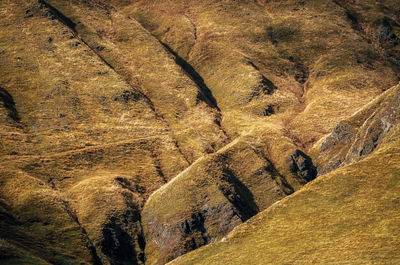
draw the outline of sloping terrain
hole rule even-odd
[[[397,263],[399,237],[395,228],[398,223],[399,133],[400,7],[396,1],[343,1],[339,0],[293,1],[248,1],[68,0],[4,0],[0,5],[0,264],[164,264],[172,260],[179,264],[347,263]],[[228,241],[219,243],[228,234]]]
[[[376,150],[368,157],[320,177],[294,194],[278,202],[265,211],[235,229],[223,241],[200,249],[175,260],[171,264],[336,264],[396,264],[400,262],[399,244],[400,236],[397,228],[400,218],[399,208],[400,172],[400,126],[396,125],[383,139]],[[400,85],[385,95],[393,103],[382,107],[382,101],[385,97],[379,99],[361,112],[366,112],[383,107],[383,111],[391,111],[399,122],[399,111]],[[363,123],[367,121],[377,122],[384,120],[381,116],[372,114],[371,116],[357,114],[345,122],[357,120]],[[363,126],[359,124],[358,128],[362,130]]]

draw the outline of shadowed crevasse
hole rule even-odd
[[[258,206],[255,203],[253,195],[249,189],[237,178],[232,170],[225,168],[222,172],[219,183],[217,183],[218,188],[219,188],[228,201],[232,203],[237,214],[243,222],[247,220],[259,212]]]
[[[102,263],[100,258],[95,247],[92,242],[86,230],[82,224],[80,222],[78,218],[74,212],[71,208],[69,202],[65,201],[61,201],[64,209],[74,222],[78,225],[80,229],[82,234],[83,234],[87,241],[86,243],[86,247],[89,251],[91,255],[92,259],[91,263],[92,262],[95,265],[101,265]]]
[[[3,104],[3,106],[7,109],[8,113],[8,116],[12,119],[17,122],[20,121],[20,118],[17,111],[15,107],[15,103],[13,98],[8,92],[8,91],[1,87],[0,88],[0,100]]]
[[[316,178],[317,174],[317,168],[314,166],[311,158],[303,152],[299,150],[295,150],[291,156],[290,157],[290,164],[292,172],[297,174],[302,177],[302,178],[308,182]]]
[[[114,178],[120,186],[126,191],[123,195],[129,208],[121,215],[117,217],[115,216],[111,217],[107,223],[103,225],[102,230],[103,237],[100,243],[102,252],[116,264],[145,264],[145,255],[144,251],[146,243],[144,238],[140,208],[134,201],[134,194],[140,193],[144,193],[146,189],[136,184],[131,183],[128,179],[120,177]]]
[[[77,31],[75,29],[76,25],[72,20],[65,16],[50,4],[43,0],[39,0],[37,1],[41,8],[44,7],[48,9],[51,14],[52,15],[68,27],[75,32]]]
[[[215,108],[219,111],[220,111],[219,107],[218,107],[216,99],[214,98],[210,89],[208,88],[200,74],[194,69],[192,65],[191,65],[181,57],[170,47],[167,44],[160,41],[160,42],[167,50],[170,53],[175,57],[175,61],[185,72],[191,79],[199,88],[200,92],[199,96],[202,96],[206,103],[211,107]]]
[[[102,228],[103,239],[100,244],[100,248],[105,255],[112,260],[113,264],[144,264],[145,258],[143,250],[145,246],[145,242],[141,232],[140,229],[140,225],[138,225],[137,229],[132,229],[132,225],[140,223],[140,215],[138,211],[131,210],[133,211],[127,211],[122,218],[111,217],[108,223],[105,224]]]

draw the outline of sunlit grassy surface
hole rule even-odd
[[[92,258],[84,241],[101,242],[103,236],[101,232],[103,224],[108,222],[112,216],[119,216],[132,207],[141,207],[143,201],[149,194],[185,168],[188,163],[176,146],[176,142],[164,120],[154,112],[148,100],[109,67],[68,28],[58,21],[44,16],[45,10],[39,10],[37,3],[21,1],[2,1],[0,5],[1,44],[0,85],[12,95],[21,121],[15,122],[7,117],[7,110],[1,108],[1,166],[5,169],[1,173],[2,188],[1,198],[5,208],[1,211],[15,217],[15,224],[2,224],[1,236],[47,261],[57,263],[91,262]],[[122,188],[117,178],[133,183],[133,191]],[[69,210],[63,208],[58,199],[68,202]],[[88,239],[84,239],[80,226],[87,230]],[[26,199],[17,203],[18,195]],[[127,200],[125,196],[133,196],[133,200]],[[41,184],[28,184],[36,181]],[[69,217],[68,210],[74,215]]]
[[[176,50],[178,54],[190,62],[203,77],[224,113],[224,124],[228,129],[244,133],[248,130],[247,125],[260,116],[261,110],[269,105],[277,106],[276,112],[289,114],[281,118],[293,135],[309,146],[333,128],[338,121],[350,115],[374,97],[397,82],[397,78],[386,58],[380,56],[373,45],[369,44],[360,34],[352,28],[344,9],[330,1],[309,1],[305,2],[291,1],[278,2],[248,1],[237,3],[204,1],[195,4],[189,1],[177,1],[173,3],[158,1],[139,1],[131,5],[125,6],[125,12],[134,17],[160,39]],[[262,75],[274,82],[279,89],[271,95],[260,95],[249,102],[245,102]],[[193,33],[190,21],[196,25],[197,41],[188,40],[187,34]],[[301,79],[308,82],[304,84],[298,83]],[[253,63],[258,69],[248,63]]]
[[[397,75],[388,59],[358,31],[354,28],[344,8],[331,1],[241,1],[240,3],[203,1],[197,3],[186,1],[165,2],[161,1],[138,1],[130,5],[123,5],[125,13],[135,18],[161,41],[166,43],[193,66],[203,78],[215,97],[223,115],[222,123],[226,130],[241,135],[252,135],[254,146],[265,146],[264,151],[281,173],[287,178],[291,175],[287,163],[287,159],[295,145],[306,150],[334,128],[338,122],[348,117],[383,91],[397,83]],[[178,192],[171,186],[167,190],[171,191],[157,199],[160,204],[164,201],[189,201],[174,210],[177,218],[187,211],[192,211],[191,205],[193,196],[182,195],[186,189],[178,185],[185,183],[177,180],[176,185],[180,187]],[[254,97],[252,88],[257,87],[263,75],[279,88],[270,94],[260,94]],[[201,194],[201,188],[189,188],[204,181],[198,174],[193,173],[185,187],[189,190],[194,190],[194,194]],[[262,111],[272,105],[275,113],[269,117],[263,117]],[[148,207],[157,214],[159,207],[152,207]],[[209,164],[206,160],[199,163]],[[207,259],[201,264],[208,264]],[[275,129],[281,133],[275,134]]]
[[[2,213],[12,214],[19,223],[2,225],[1,235],[8,242],[2,245],[1,252],[21,249],[21,253],[9,259],[9,263],[38,262],[63,263],[92,262],[84,240],[92,241],[104,263],[111,262],[101,251],[102,229],[112,220],[122,220],[126,213],[140,209],[151,194],[195,161],[201,159],[173,183],[156,192],[146,207],[164,222],[180,221],[209,202],[213,205],[227,202],[215,185],[222,168],[221,156],[230,158],[225,163],[253,194],[258,207],[262,210],[284,196],[276,193],[285,179],[296,191],[304,184],[289,170],[288,158],[294,149],[311,150],[313,157],[318,157],[319,140],[332,130],[338,122],[345,119],[385,90],[398,82],[398,71],[393,62],[398,47],[381,46],[376,38],[376,20],[386,16],[396,20],[397,1],[352,1],[278,1],[152,1],[97,0],[47,1],[75,23],[75,32],[40,8],[36,1],[6,0],[0,2],[0,85],[12,95],[21,120],[16,122],[7,117],[7,109],[0,108],[0,149]],[[224,245],[217,244],[193,258],[202,264],[216,261],[210,253],[222,252],[221,262],[247,264],[245,254],[221,251],[227,246],[236,245],[255,262],[275,258],[279,264],[279,245],[289,246],[288,263],[295,263],[297,256],[307,262],[318,261],[318,250],[327,252],[325,263],[331,262],[337,251],[343,250],[343,263],[354,249],[354,262],[365,260],[371,263],[373,254],[381,261],[396,249],[384,245],[381,240],[390,238],[388,230],[396,215],[368,229],[361,235],[351,235],[374,217],[364,214],[367,208],[367,191],[376,197],[370,213],[382,218],[392,212],[395,206],[384,211],[387,200],[377,194],[397,191],[395,179],[377,182],[378,172],[396,175],[397,149],[391,143],[368,160],[352,165],[318,181],[259,217],[259,226],[247,225]],[[165,258],[148,237],[148,261]],[[263,176],[270,180],[272,170],[280,176],[273,181],[261,181],[251,174],[263,167],[269,168]],[[260,243],[260,249],[270,242],[271,256],[257,251],[256,238]],[[358,18],[361,29],[353,26],[348,11]],[[60,201],[66,201],[75,217],[70,216]],[[394,162],[381,171],[378,161]],[[139,231],[137,223],[128,223],[129,231]],[[87,231],[88,239],[83,240],[79,225]],[[385,182],[395,184],[387,189],[378,185]],[[288,214],[278,211],[280,206],[289,208]],[[210,225],[209,230],[219,236],[214,225]],[[264,222],[265,217],[273,222],[271,226]],[[326,220],[335,220],[328,226],[324,226]],[[296,240],[286,239],[293,232]],[[267,217],[277,210],[276,217]],[[382,253],[377,250],[380,245],[384,247]],[[391,139],[399,145],[394,134]],[[376,182],[376,191],[370,183]]]
[[[362,108],[349,118],[340,122],[336,127],[331,134],[323,138],[310,150],[310,154],[314,157],[314,161],[318,167],[320,174],[332,171],[341,165],[358,161],[364,158],[373,150],[372,147],[380,144],[385,138],[387,134],[399,121],[400,115],[398,107],[400,100],[400,86],[398,85],[386,91]]]
[[[399,246],[400,242],[400,235],[398,229],[400,218],[399,210],[400,172],[400,127],[398,126],[387,139],[380,149],[364,160],[347,166],[327,175],[322,176],[299,191],[277,203],[246,223],[236,228],[233,232],[229,234],[227,242],[220,242],[200,249],[175,260],[170,264],[332,264],[396,264],[400,262]]]

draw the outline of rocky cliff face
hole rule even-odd
[[[399,112],[400,108],[400,89],[399,85],[390,89],[360,110],[347,120],[341,121],[327,137],[321,140],[321,143],[315,147],[320,149],[318,156],[320,166],[319,167],[320,174],[326,173],[346,164],[362,160],[374,151],[384,140],[396,126],[400,120]]]
[[[49,0],[31,1],[14,0],[0,2],[0,232],[0,261],[13,264],[163,264],[202,246],[219,241],[235,228],[289,195],[301,190],[303,185],[323,175],[367,158],[388,141],[393,141],[399,119],[399,62],[400,11],[396,1],[180,1],[75,0],[69,1]]]

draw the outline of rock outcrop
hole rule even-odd
[[[311,158],[303,152],[299,150],[295,150],[291,156],[290,157],[290,165],[292,172],[297,174],[306,181],[308,182],[316,178],[317,174],[317,168],[314,166]]]
[[[152,194],[145,204],[143,211],[143,222],[146,241],[146,259],[149,264],[162,264],[190,251],[206,244],[217,241],[236,226],[244,222],[273,203],[294,191],[284,176],[280,175],[271,162],[267,160],[260,150],[254,149],[247,143],[238,139],[223,149],[214,154],[205,157],[198,160],[183,172]]]
[[[335,128],[316,148],[321,148],[316,159],[318,166],[319,174],[325,174],[339,167],[349,163],[362,160],[374,151],[384,140],[396,126],[400,121],[400,85],[397,85],[384,93],[376,99],[371,102],[348,119],[340,122]]]
[[[372,156],[388,141],[394,141],[399,119],[399,46],[399,7],[397,1],[236,1],[74,0],[70,1],[52,0],[28,1],[0,1],[0,262],[16,264],[162,264],[225,237],[224,243],[230,244],[228,234],[238,226],[252,224],[253,218],[287,196],[296,197],[307,182],[313,182],[308,187],[321,184],[316,176],[365,160]],[[294,220],[303,213],[294,210],[287,214]],[[340,209],[337,199],[329,209]],[[275,223],[286,225],[282,216]],[[322,187],[329,195],[334,191]]]

